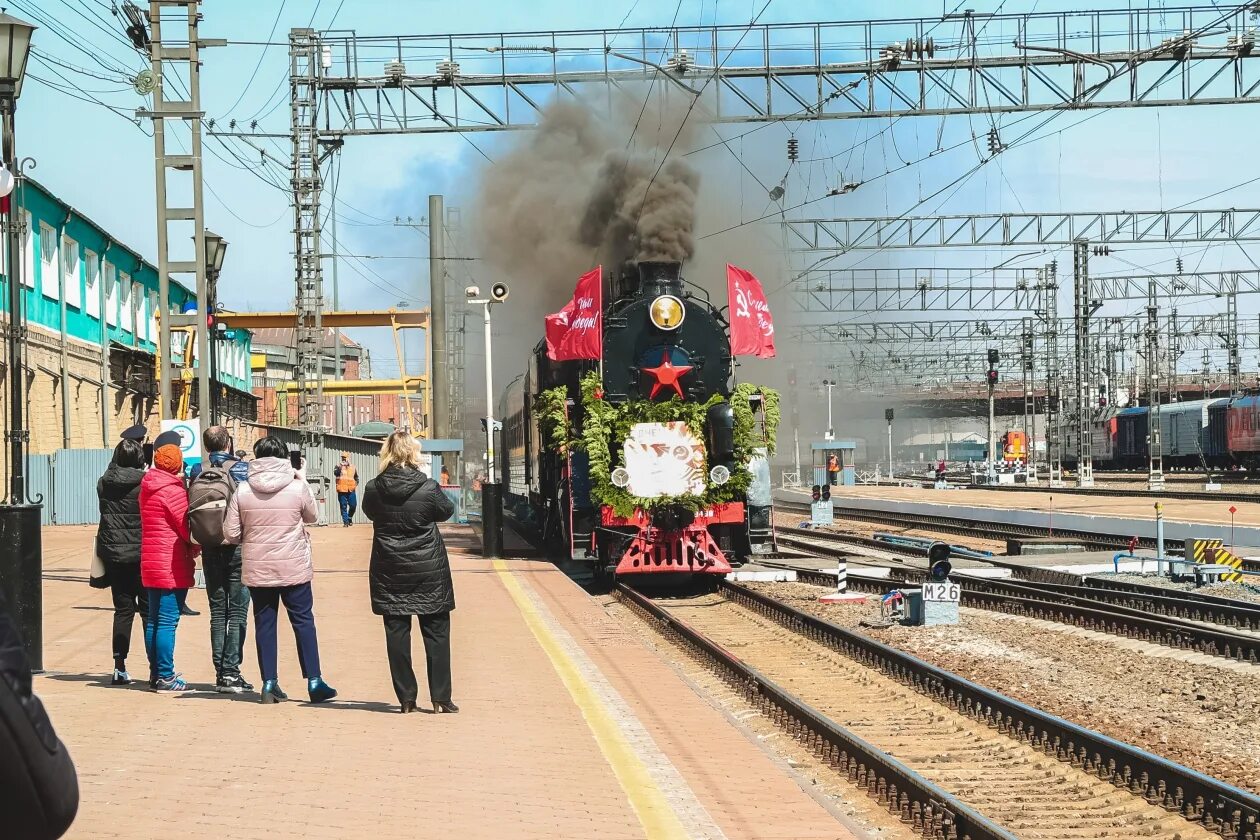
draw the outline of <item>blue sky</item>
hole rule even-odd
[[[1036,142],[1011,150],[967,181],[947,202],[927,202],[920,211],[959,212],[1149,209],[1179,205],[1252,178],[1257,117],[1247,108],[1189,107],[1064,114]],[[880,178],[899,159],[915,159],[942,145],[988,130],[985,118],[907,119],[889,128],[887,120],[781,123],[734,142],[743,166],[722,148],[695,157],[707,176],[725,180],[719,221],[702,212],[702,224],[755,218],[768,204],[761,186],[786,179],[789,196],[816,198],[841,179],[869,181],[851,195],[816,201],[803,212],[819,216],[899,214],[976,163],[976,151],[968,146]],[[394,216],[422,216],[429,193],[444,193],[463,210],[466,226],[476,225],[470,185],[487,162],[462,136],[351,138],[340,156],[341,250],[365,257],[341,264],[342,308],[389,306],[401,299],[427,301],[427,243],[412,230],[392,226]],[[374,35],[564,29],[670,24],[746,23],[765,0],[612,0],[608,3],[338,0],[213,0],[205,4],[204,37],[284,43],[292,26],[345,29]],[[18,110],[19,153],[37,158],[36,178],[147,256],[154,256],[153,140],[121,115],[29,79]],[[219,294],[237,309],[289,309],[293,297],[292,218],[286,194],[262,182],[253,168],[277,178],[275,165],[259,163],[258,152],[238,142],[206,140],[206,223],[232,243]],[[9,12],[32,20],[54,18],[36,33],[35,44],[55,65],[32,59],[30,72],[127,112],[145,103],[99,64],[138,71],[143,60],[126,45],[106,0],[11,0]],[[234,45],[206,52],[202,81],[204,108],[220,124],[257,118],[262,131],[288,132],[287,48]],[[772,0],[763,23],[884,17],[942,14],[942,0],[891,3]],[[1134,249],[1108,271],[1168,269],[1179,253],[1191,268],[1245,268],[1254,265],[1239,246],[1223,248]],[[865,265],[930,264],[995,264],[1010,254],[969,252],[879,255]],[[1083,8],[1089,5],[977,0],[965,4],[978,11]],[[375,350],[379,375],[395,375],[391,341],[379,333],[359,336]],[[1255,186],[1209,199],[1202,207],[1256,206]],[[800,139],[804,159],[827,159],[785,170],[784,144],[790,131]],[[480,134],[474,140],[493,159],[512,136]],[[272,156],[285,161],[288,143],[258,142]],[[736,251],[736,240],[717,238],[708,247]],[[742,134],[748,126],[722,127],[727,138]],[[1158,10],[1161,2],[1128,4]],[[854,154],[836,154],[859,143]],[[60,27],[76,44],[57,36]]]

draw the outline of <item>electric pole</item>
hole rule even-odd
[[[1089,319],[1092,312],[1089,277],[1089,242],[1083,238],[1074,241],[1074,261],[1073,265],[1074,285],[1075,371],[1075,415],[1078,450],[1076,483],[1078,487],[1093,487],[1093,479],[1089,395],[1089,379],[1091,371],[1089,336]]]
[[[430,370],[433,378],[430,387],[432,410],[431,419],[434,440],[451,438],[447,361],[446,306],[446,274],[443,195],[430,195],[428,211],[430,259],[430,292],[429,351],[431,355]],[[487,406],[486,417],[492,414],[493,406]]]
[[[200,0],[150,0],[148,45],[153,77],[152,110],[140,113],[152,119],[155,152],[159,302],[159,346],[157,351],[160,401],[159,417],[166,419],[172,414],[171,339],[172,318],[169,281],[172,275],[190,275],[196,292],[197,313],[194,325],[198,360],[198,415],[204,421],[208,419],[211,389],[208,319],[209,307],[206,266],[202,163],[202,113],[200,99],[200,47],[225,45],[222,39],[199,39],[198,26],[201,21]],[[167,154],[167,120],[184,120],[191,134],[188,153]],[[171,222],[192,222],[193,259],[178,259],[172,254],[188,252],[186,248],[171,249],[170,227]],[[184,19],[186,45],[166,46],[163,42],[163,11],[174,11],[171,21]],[[190,194],[191,206],[171,206],[168,202],[168,177],[173,172],[187,173],[188,189],[175,189],[178,194]],[[187,98],[171,98],[176,88],[175,62],[182,63],[187,74]],[[146,37],[142,27],[132,36],[137,48],[143,48]]]
[[[1164,486],[1164,477],[1162,467],[1162,437],[1160,403],[1158,384],[1159,347],[1158,296],[1157,283],[1152,279],[1149,284],[1147,314],[1146,341],[1146,381],[1145,386],[1148,396],[1149,408],[1148,415],[1149,437],[1148,490],[1162,490]]]

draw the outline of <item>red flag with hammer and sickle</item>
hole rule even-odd
[[[747,270],[728,264],[727,269],[731,352],[733,356],[748,355],[764,358],[774,357],[776,353],[774,343],[774,327],[767,300],[760,283],[754,275]]]

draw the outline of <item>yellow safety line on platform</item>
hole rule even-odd
[[[561,680],[583,715],[601,751],[612,769],[644,829],[649,840],[670,840],[689,836],[661,790],[651,777],[647,768],[624,737],[618,723],[601,704],[572,658],[565,652],[539,612],[503,560],[493,560],[494,568],[531,631],[547,655]]]

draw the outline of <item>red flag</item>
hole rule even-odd
[[[748,271],[729,264],[727,268],[731,352],[733,356],[746,355],[768,358],[775,356],[774,329],[771,313],[760,282]]]
[[[566,304],[562,310],[546,317],[546,336],[548,356],[553,360],[598,359],[602,357],[602,266],[598,266],[578,279],[573,299]]]

